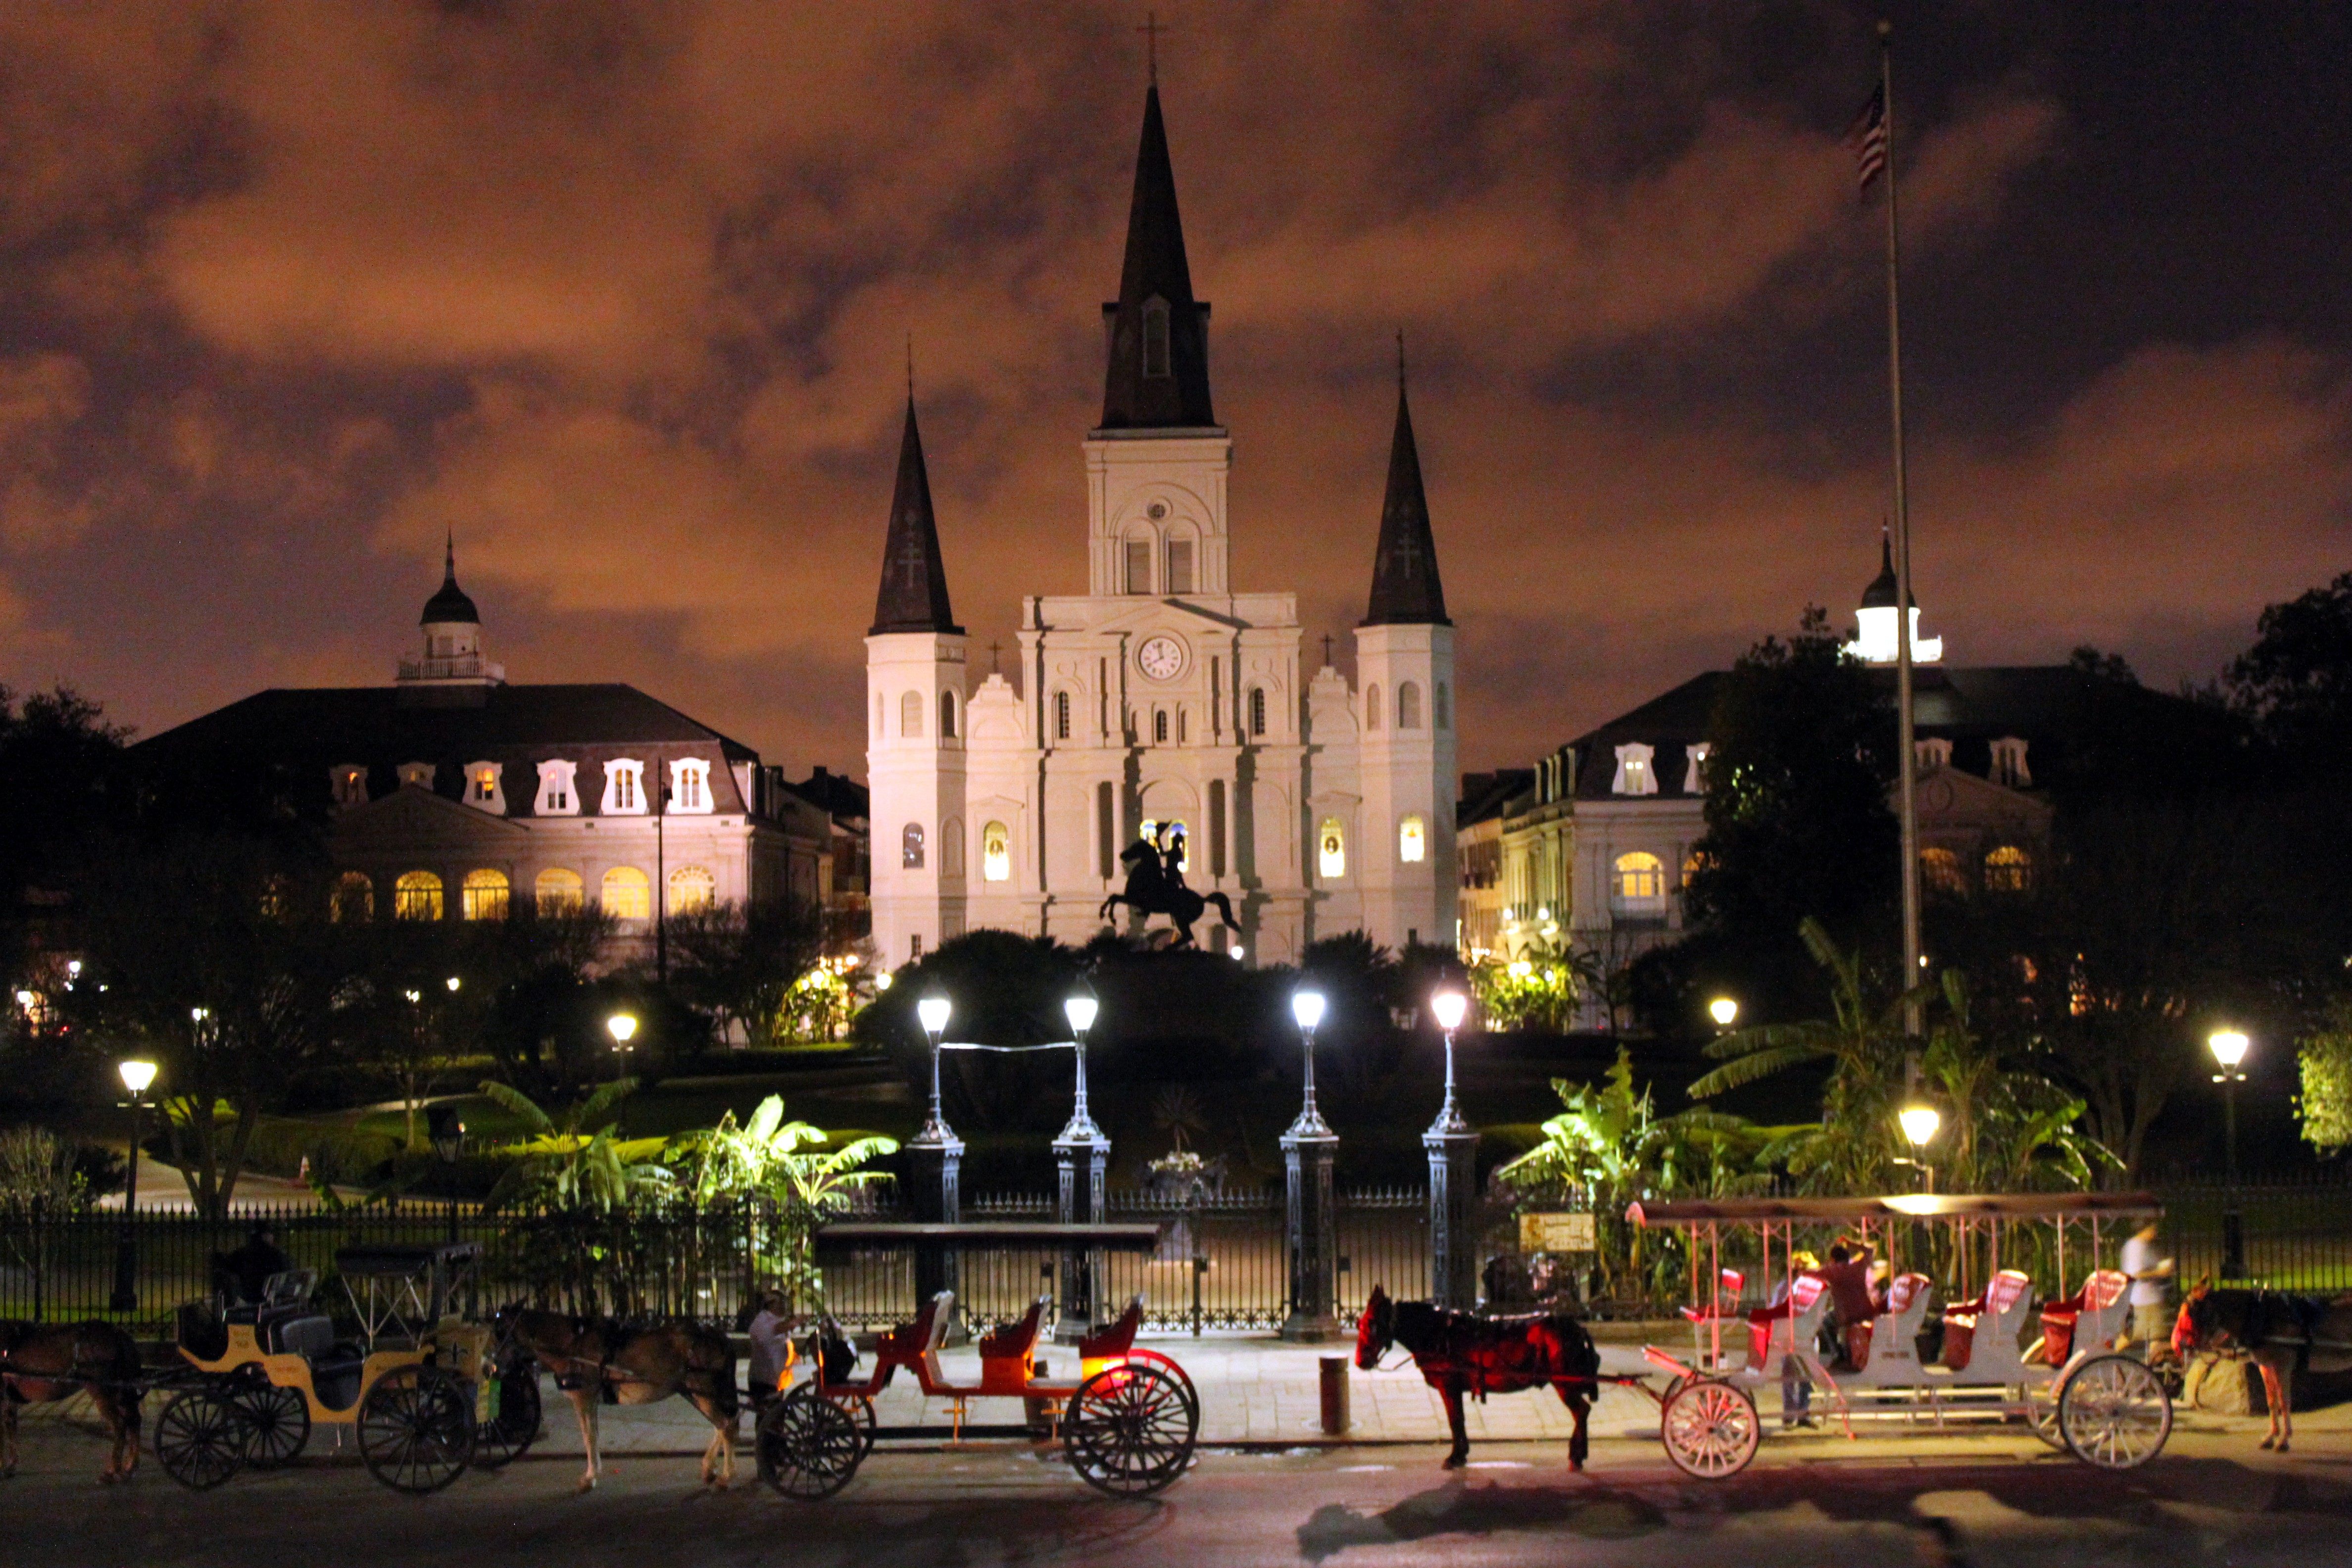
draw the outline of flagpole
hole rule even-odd
[[[1885,223],[1890,404],[1893,468],[1894,553],[1897,584],[1896,660],[1898,721],[1898,761],[1904,992],[1918,984],[1922,966],[1912,646],[1912,587],[1903,408],[1899,298],[1899,237],[1896,168],[1894,145],[1895,101],[1892,82],[1891,22],[1883,19],[1876,25],[1881,46],[1883,117],[1885,130],[1886,219]],[[1905,1006],[1906,1091],[1915,1087],[1919,1065],[1920,1010],[1915,1002]]]

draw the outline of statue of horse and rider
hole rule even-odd
[[[1208,907],[1214,905],[1230,929],[1240,924],[1225,894],[1215,890],[1204,896],[1189,889],[1184,882],[1185,837],[1181,826],[1172,823],[1158,828],[1150,838],[1139,838],[1120,854],[1128,873],[1124,891],[1107,897],[1097,913],[1108,922],[1115,907],[1124,904],[1146,919],[1161,913],[1170,917],[1178,931],[1173,947],[1197,946],[1192,928]]]

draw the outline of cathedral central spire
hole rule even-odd
[[[954,625],[923,450],[911,392],[908,404],[875,621],[869,633],[938,632],[961,636],[962,628]]]
[[[1157,82],[1147,90],[1118,300],[1103,307],[1109,328],[1106,395],[1100,428],[1110,430],[1214,427],[1207,364],[1207,306],[1193,296]]]
[[[1431,523],[1405,386],[1400,339],[1399,398],[1370,601],[1364,625],[1448,625]]]

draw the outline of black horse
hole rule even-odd
[[[1123,903],[1146,918],[1157,914],[1168,915],[1177,928],[1176,947],[1197,946],[1192,928],[1210,905],[1219,909],[1226,926],[1237,928],[1240,923],[1225,894],[1220,891],[1202,896],[1184,886],[1181,870],[1183,859],[1183,838],[1179,833],[1164,854],[1155,843],[1139,839],[1121,853],[1121,860],[1128,868],[1125,889],[1104,900],[1097,916],[1108,921],[1114,908]]]
[[[1514,1392],[1549,1385],[1566,1404],[1575,1418],[1569,1451],[1571,1471],[1581,1471],[1589,1451],[1587,1424],[1591,1405],[1598,1394],[1599,1354],[1588,1331],[1574,1318],[1561,1313],[1483,1318],[1422,1301],[1393,1301],[1376,1285],[1359,1322],[1356,1364],[1371,1371],[1392,1342],[1405,1346],[1424,1379],[1444,1400],[1454,1445],[1444,1468],[1457,1468],[1467,1463],[1468,1445],[1463,1406],[1463,1395]]]
[[[2293,1381],[2298,1373],[2330,1373],[2352,1370],[2352,1296],[2330,1301],[2264,1289],[2215,1289],[2202,1281],[2186,1297],[2175,1328],[2174,1349],[2184,1355],[2200,1349],[2242,1351],[2259,1370],[2270,1415],[2270,1427],[2262,1447],[2286,1452],[2292,1435]]]

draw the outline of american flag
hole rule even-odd
[[[1845,138],[1856,157],[1858,168],[1858,191],[1865,192],[1886,166],[1888,155],[1888,129],[1886,121],[1885,89],[1883,83],[1857,115]]]

